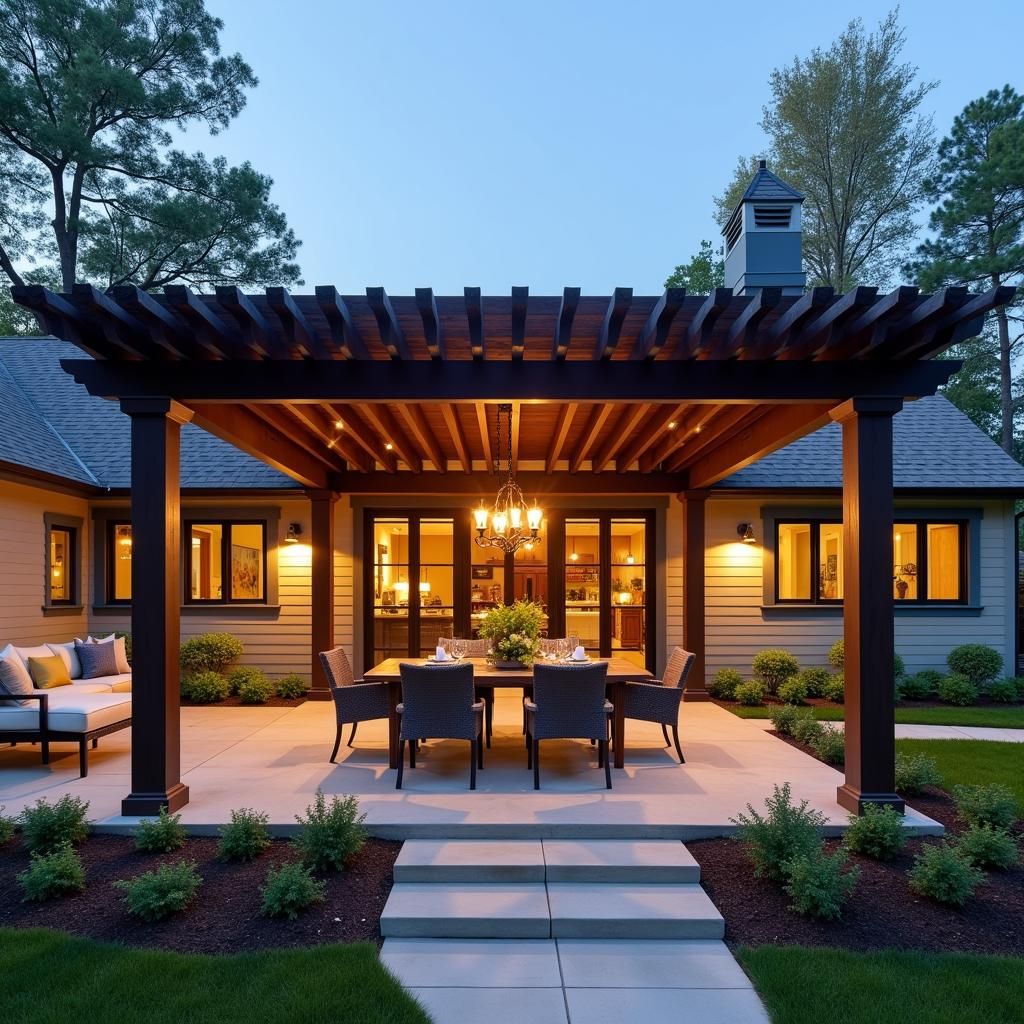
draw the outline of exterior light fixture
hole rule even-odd
[[[514,477],[512,466],[512,441],[511,436],[512,404],[502,404],[497,407],[496,422],[496,439],[494,468],[497,473],[501,470],[502,431],[503,416],[507,426],[507,479],[500,488],[490,509],[482,504],[472,512],[477,535],[474,539],[476,544],[482,548],[495,547],[507,554],[513,554],[528,543],[534,543],[538,540],[542,519],[542,510],[535,504],[528,506]]]
[[[341,430],[344,428],[344,424],[342,420],[338,419],[334,423],[334,428],[337,430]]]
[[[289,524],[285,539],[286,543],[297,543],[303,532],[301,524],[296,522],[294,522]]]
[[[393,444],[389,441],[385,443],[385,450],[388,451],[392,451],[393,449]]]
[[[671,430],[675,430],[678,424],[674,419],[667,424],[667,429],[671,431]]]
[[[751,544],[756,543],[756,538],[754,533],[752,524],[748,522],[742,522],[737,525],[737,533],[741,540],[745,543]]]

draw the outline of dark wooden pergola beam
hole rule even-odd
[[[441,449],[438,441],[428,423],[420,405],[407,403],[398,403],[395,407],[410,433],[422,452],[433,464],[435,469],[441,473],[447,472],[447,461]]]
[[[360,411],[383,439],[385,446],[390,443],[392,448],[413,473],[422,472],[422,461],[414,446],[398,423],[386,404],[360,404]]]
[[[557,318],[553,340],[551,356],[553,360],[564,360],[568,352],[571,343],[573,324],[582,289],[576,287],[565,287]]]
[[[913,342],[902,349],[900,354],[908,358],[920,358],[948,345],[980,334],[983,328],[985,316],[992,310],[1008,303],[1018,290],[1011,286],[996,286],[982,294],[974,296],[957,308],[937,320],[933,326]]]
[[[118,350],[141,359],[163,361],[168,359],[169,353],[164,347],[153,340],[143,323],[106,295],[87,283],[75,283],[72,290],[72,302],[83,315],[88,314],[93,323],[97,324],[116,355]]]
[[[755,294],[733,322],[724,340],[714,350],[715,357],[723,359],[742,358],[756,347],[758,325],[779,303],[782,293],[780,287],[763,287]]]
[[[752,354],[754,358],[765,358],[784,350],[799,340],[803,326],[834,301],[834,289],[830,286],[819,286],[811,289],[798,298],[783,315],[778,318],[767,331],[765,337],[759,341]]]
[[[246,294],[234,286],[217,286],[216,293],[218,303],[232,314],[239,325],[248,345],[262,357],[269,360],[290,360],[290,355],[287,346]]]
[[[305,358],[324,360],[332,358],[332,354],[317,335],[287,290],[282,287],[267,287],[266,294],[268,303],[280,320],[292,347]]]
[[[613,460],[620,449],[634,434],[639,425],[650,411],[650,407],[642,402],[624,408],[610,431],[610,435],[604,444],[592,457],[592,472],[599,473]]]
[[[392,360],[411,360],[411,354],[391,301],[383,287],[366,287],[367,300],[376,320],[381,341],[388,352]]]
[[[677,313],[682,309],[686,295],[686,288],[667,288],[652,310],[634,345],[632,357],[636,359],[654,359],[660,352],[666,343],[669,331]]]
[[[615,407],[610,403],[602,403],[594,405],[575,450],[570,459],[569,470],[571,474],[577,473],[582,466],[601,431]]]
[[[486,356],[481,290],[479,287],[465,287],[464,296],[472,358],[476,360],[483,360]]]
[[[115,287],[113,294],[117,303],[138,319],[161,345],[174,357],[201,360],[208,358],[208,351],[192,337],[185,324],[177,315],[141,289],[134,285],[124,285]]]
[[[438,360],[443,360],[445,356],[444,343],[436,302],[431,288],[415,288],[416,305],[421,317],[426,343],[431,359]]]
[[[75,307],[64,297],[53,293],[39,285],[14,285],[11,290],[14,301],[32,311],[43,330],[52,335],[65,338],[94,358],[105,358],[114,354],[115,349],[102,335],[84,321]]]
[[[923,332],[946,319],[968,302],[968,293],[966,288],[959,286],[952,286],[941,289],[925,299],[903,318],[885,327],[883,338],[874,345],[869,354],[870,359],[877,360],[900,357],[907,344],[907,339]]]
[[[195,295],[188,287],[180,285],[167,285],[163,291],[167,302],[189,325],[196,339],[214,359],[227,359],[233,357],[248,359],[258,358],[257,354],[242,344],[237,331],[229,328],[211,309],[208,304]]]
[[[605,360],[610,359],[617,346],[623,323],[632,303],[633,288],[615,288],[608,305],[595,347],[593,356],[594,360]]]
[[[589,495],[677,494],[685,484],[685,474],[654,473],[645,475],[631,474],[624,475],[604,473],[596,477],[586,473],[571,474],[563,471],[548,474],[538,471],[522,471],[516,477],[525,494],[541,496]],[[347,471],[337,475],[333,482],[337,489],[344,494],[396,494],[408,496],[415,488],[406,475],[365,474]],[[438,495],[467,495],[479,497],[482,489],[480,472],[452,471],[442,477],[432,478],[431,493]]]
[[[459,418],[457,407],[449,403],[442,403],[440,407],[441,413],[456,453],[460,465],[463,471],[469,473],[472,469],[472,454]]]
[[[828,341],[819,354],[821,359],[835,359],[850,358],[858,355],[874,345],[880,336],[884,336],[888,324],[912,307],[918,301],[919,289],[914,286],[900,286],[874,302],[856,317],[848,319],[840,329],[834,329]]]
[[[355,406],[338,407],[329,403],[324,409],[333,420],[340,421],[352,439],[375,463],[379,463],[387,473],[397,472],[397,459],[394,452],[386,450],[384,440],[378,435],[372,426],[365,421]]]
[[[334,286],[317,286],[315,290],[316,301],[328,325],[334,346],[347,359],[369,359],[369,353],[353,321],[348,305]]]
[[[545,462],[545,472],[549,474],[553,473],[560,458],[574,419],[579,407],[578,403],[569,402],[564,404],[560,407],[555,429]]]
[[[731,302],[733,295],[732,288],[715,288],[706,299],[688,326],[685,336],[681,338],[674,352],[674,357],[678,359],[701,358],[711,345],[714,328],[718,318]]]
[[[790,345],[777,356],[781,360],[799,359],[804,360],[813,358],[826,346],[833,330],[837,329],[848,319],[855,316],[861,309],[870,305],[876,299],[877,287],[856,287],[840,297],[807,325],[802,332],[798,343]]]
[[[511,296],[511,359],[516,360],[522,360],[525,349],[526,321],[528,308],[528,299],[529,289],[525,286],[513,286]]]
[[[282,407],[294,420],[301,424],[312,438],[315,448],[332,454],[337,453],[354,468],[365,472],[374,469],[374,461],[368,458],[351,437],[347,436],[344,430],[337,431],[321,407],[312,405],[298,405],[288,404]],[[254,407],[254,411],[259,412],[270,407]]]
[[[341,456],[327,446],[306,428],[306,423],[297,417],[290,416],[290,407],[285,405],[265,406],[253,405],[247,407],[253,414],[273,429],[290,440],[312,457],[320,461],[332,472],[347,468]],[[365,468],[365,464],[356,462],[356,468]]]
[[[635,431],[627,446],[616,455],[616,470],[620,473],[625,472],[632,463],[642,457],[659,439],[664,437],[669,423],[674,422],[678,425],[680,420],[686,409],[684,403],[673,406],[659,405],[650,410],[645,420]]]

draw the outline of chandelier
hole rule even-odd
[[[491,510],[482,504],[473,513],[477,535],[474,539],[476,544],[483,548],[495,547],[508,554],[513,554],[523,546],[529,551],[539,538],[539,531],[542,519],[542,510],[535,504],[529,508],[513,475],[511,427],[512,409],[511,404],[499,404],[496,414],[496,443],[494,463],[495,472],[501,473],[502,427],[503,416],[506,422],[508,478],[498,491]]]

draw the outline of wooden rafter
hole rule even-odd
[[[600,403],[593,407],[575,450],[571,455],[569,468],[571,473],[577,473],[589,454],[601,431],[615,407],[612,403]]]
[[[477,402],[475,408],[477,423],[487,473],[494,473],[494,460],[488,421],[487,407],[484,402]]]
[[[381,437],[386,445],[391,444],[392,448],[413,473],[422,472],[422,461],[414,446],[387,406],[367,403],[360,406],[360,410]]]
[[[549,474],[553,473],[557,463],[560,458],[575,416],[579,407],[578,403],[569,402],[564,404],[560,407],[555,430],[545,463],[545,471]]]
[[[266,292],[268,303],[280,320],[292,348],[305,358],[322,360],[331,358],[331,353],[319,338],[287,290],[282,287],[267,287]]]
[[[445,355],[444,342],[435,299],[431,288],[417,288],[415,292],[416,304],[421,317],[427,347],[432,360],[443,360]]]
[[[877,287],[857,287],[841,296],[808,324],[801,333],[799,341],[789,346],[776,357],[781,360],[799,359],[803,360],[813,358],[826,346],[833,331],[841,328],[843,324],[873,302],[877,293]]]
[[[721,314],[729,305],[733,296],[732,290],[728,288],[715,288],[705,300],[688,326],[685,336],[681,339],[674,353],[675,358],[700,358],[708,349],[712,343],[715,324]]]
[[[102,358],[113,354],[114,349],[100,332],[93,330],[68,299],[53,293],[39,285],[14,285],[11,290],[15,302],[34,312],[39,324],[47,333],[70,341],[94,358]]]
[[[582,289],[576,287],[565,287],[563,293],[556,323],[552,346],[552,360],[564,360],[567,354],[571,343],[573,324]]]
[[[287,406],[281,405],[266,405],[254,403],[246,407],[249,411],[266,425],[332,470],[340,470],[345,468],[343,458],[339,453],[330,449],[289,415]]]
[[[218,303],[230,312],[236,320],[249,347],[266,359],[288,360],[290,356],[287,346],[247,295],[235,286],[217,286],[216,293]]]
[[[650,405],[638,403],[624,408],[609,431],[609,435],[606,441],[592,456],[592,472],[601,473],[614,458],[623,445],[633,437],[640,424],[650,412]]]
[[[391,301],[383,287],[368,287],[366,290],[367,300],[376,320],[381,342],[393,360],[407,360],[411,358],[408,346]]]
[[[752,358],[772,358],[798,340],[803,326],[817,315],[834,300],[834,289],[829,286],[819,286],[811,289],[797,299],[784,314],[777,319],[758,342],[752,353]]]
[[[518,466],[521,435],[521,427],[522,403],[518,402],[512,402],[510,425],[511,471],[514,475]]]
[[[847,358],[872,344],[877,332],[884,332],[887,323],[897,320],[917,303],[919,290],[911,286],[901,286],[869,305],[858,316],[849,318],[843,324],[841,329],[834,329],[818,357],[822,359],[832,359]]]
[[[333,345],[347,359],[368,359],[369,354],[353,321],[348,305],[334,286],[318,286],[315,290],[316,301],[329,328]]]
[[[771,407],[759,405],[728,405],[722,407],[712,419],[701,424],[699,433],[664,461],[664,470],[671,472],[676,472],[693,462],[701,453],[711,450],[765,413]]]
[[[144,325],[133,315],[127,312],[108,296],[86,283],[77,283],[73,286],[72,300],[80,312],[90,314],[93,322],[98,324],[104,336],[115,351],[120,349],[123,353],[143,359],[164,360],[168,359],[168,352],[151,338]]]
[[[404,421],[407,428],[424,455],[433,463],[435,470],[441,473],[447,472],[447,461],[420,405],[411,403],[397,403],[396,408],[400,417]]]
[[[635,430],[633,436],[625,447],[619,451],[616,457],[616,470],[620,473],[625,472],[633,462],[639,459],[657,442],[672,433],[673,429],[677,429],[687,408],[685,404],[672,405],[659,405],[651,407],[646,417]],[[676,428],[669,428],[669,423],[676,423]]]
[[[919,358],[965,338],[980,334],[985,316],[990,310],[1006,304],[1014,296],[1016,289],[1009,286],[997,286],[980,295],[975,296],[937,320],[928,330],[921,332],[912,340],[900,337],[902,344],[900,355],[907,358]]]
[[[158,343],[176,358],[186,358],[202,360],[208,357],[207,350],[192,336],[178,315],[157,301],[152,296],[132,284],[115,287],[113,295],[118,304],[143,323]]]
[[[343,430],[339,431],[334,428],[333,423],[320,406],[300,404],[286,404],[284,409],[313,436],[319,445],[331,452],[338,452],[352,466],[363,471],[370,471],[374,464],[351,437]]]
[[[483,360],[486,355],[481,291],[480,287],[465,287],[464,296],[472,358],[476,360]]]
[[[603,360],[610,359],[617,346],[623,323],[631,305],[633,292],[632,288],[616,288],[610,299],[595,347],[593,356],[595,360]]]
[[[639,468],[641,473],[647,473],[664,464],[684,445],[695,443],[707,426],[725,407],[720,405],[711,405],[694,408],[680,419],[676,419],[677,427],[673,430],[667,430],[656,444],[639,457]]]
[[[682,309],[686,294],[686,288],[670,288],[665,291],[652,310],[634,346],[633,358],[644,359],[654,359],[660,352],[666,343],[669,331],[677,313]]]
[[[512,289],[511,314],[511,356],[513,360],[522,360],[525,349],[526,323],[528,305],[528,287],[515,285]]]
[[[241,346],[237,332],[231,330],[212,311],[208,305],[191,292],[188,287],[180,285],[167,285],[163,291],[168,304],[179,313],[189,326],[197,341],[204,346],[214,359],[225,359],[233,356],[244,358],[258,358],[255,352]]]
[[[453,445],[456,451],[456,455],[462,470],[467,473],[472,470],[472,455],[459,418],[457,407],[449,403],[442,403],[439,407]]]
[[[387,473],[394,473],[397,469],[397,459],[395,453],[386,449],[385,440],[378,435],[373,426],[367,423],[355,406],[338,407],[332,403],[324,406],[326,412],[333,422],[341,422],[345,431],[373,461],[380,464]]]
[[[781,298],[781,287],[763,287],[749,301],[746,306],[732,323],[728,332],[717,348],[712,350],[717,358],[743,358],[756,346],[757,327],[778,304]]]
[[[884,338],[880,340],[872,350],[872,358],[877,360],[893,357],[901,354],[906,345],[906,338],[914,335],[927,334],[933,326],[947,319],[968,302],[967,288],[958,286],[950,286],[942,289],[925,299],[910,312],[884,330]]]

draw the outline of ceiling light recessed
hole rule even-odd
[[[393,449],[393,445],[390,441],[385,443],[385,450],[390,451],[394,450]]]
[[[675,430],[677,426],[677,422],[673,420],[667,424],[667,430]]]
[[[339,420],[335,420],[334,425],[335,429],[340,430],[344,429],[344,424],[342,420],[338,419]]]

